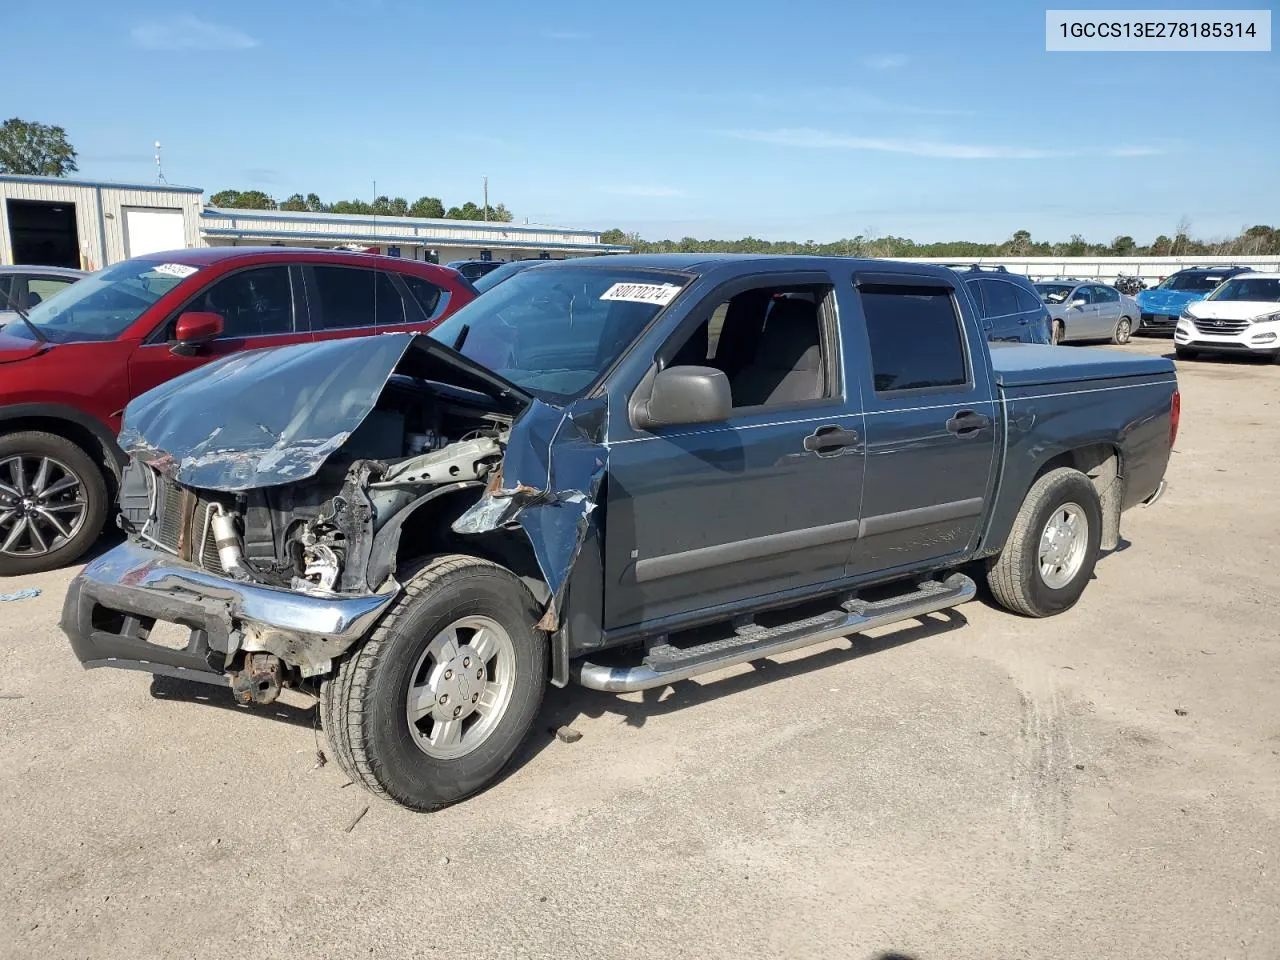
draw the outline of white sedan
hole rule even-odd
[[[1187,306],[1179,318],[1174,336],[1176,355],[1181,359],[1209,353],[1265,356],[1280,360],[1280,273],[1263,273],[1251,272],[1237,275],[1225,281],[1203,299]]]

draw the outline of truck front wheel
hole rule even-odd
[[[1099,551],[1102,526],[1101,506],[1095,486],[1087,476],[1073,468],[1057,468],[1040,477],[1032,486],[1019,511],[1003,551],[988,567],[987,582],[996,600],[1007,609],[1031,617],[1045,617],[1065,611],[1078,601],[1093,573]]]
[[[534,627],[541,614],[530,592],[513,573],[495,564],[468,556],[445,556],[431,560],[406,580],[404,591],[368,639],[323,685],[321,697],[322,722],[341,769],[371,791],[415,810],[432,810],[468,797],[496,779],[529,732],[541,703],[547,674],[547,638]]]

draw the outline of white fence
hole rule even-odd
[[[1136,257],[994,257],[968,258],[959,257],[901,258],[920,262],[977,264],[1004,267],[1011,272],[1021,273],[1036,279],[1056,277],[1071,277],[1112,282],[1120,275],[1139,277],[1149,285],[1182,269],[1195,266],[1239,266],[1261,271],[1280,271],[1280,255],[1231,257],[1217,256]]]

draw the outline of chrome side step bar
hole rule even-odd
[[[575,677],[582,686],[605,692],[633,692],[663,686],[706,673],[958,606],[974,598],[977,589],[971,577],[955,572],[942,581],[926,581],[908,593],[882,601],[849,600],[838,609],[773,628],[749,625],[738,628],[733,636],[682,649],[666,644],[655,646],[638,666],[616,667],[581,661],[574,665]]]

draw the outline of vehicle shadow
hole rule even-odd
[[[953,609],[916,618],[915,624],[882,636],[872,637],[856,634],[844,639],[848,646],[831,648],[782,662],[767,658],[751,663],[751,670],[710,681],[687,680],[645,691],[637,702],[617,694],[592,690],[575,685],[562,689],[549,688],[533,732],[503,776],[525,765],[556,739],[555,732],[581,718],[597,718],[610,714],[621,717],[628,727],[643,727],[649,718],[696,706],[739,693],[764,683],[800,676],[963,627],[969,622],[960,611]]]
[[[167,701],[197,704],[236,712],[241,715],[271,720],[308,728],[318,728],[318,701],[314,699],[309,703],[301,706],[280,700],[268,705],[243,705],[233,700],[230,691],[225,687],[158,675],[152,675],[149,692],[152,698]]]

